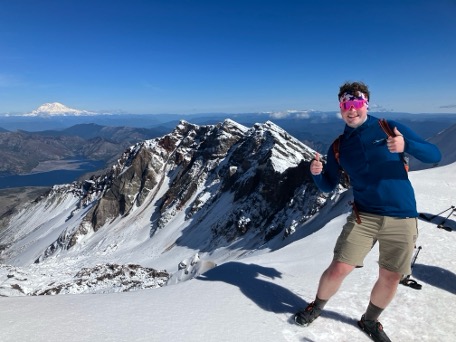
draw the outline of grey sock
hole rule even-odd
[[[323,309],[326,304],[327,304],[328,300],[323,300],[317,297],[316,298],[314,302],[315,306],[321,309]]]
[[[383,311],[385,309],[378,307],[371,302],[370,301],[367,309],[365,313],[365,319],[368,320],[377,321],[380,315]]]

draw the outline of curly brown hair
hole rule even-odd
[[[346,82],[341,86],[340,87],[338,96],[338,100],[345,93],[347,93],[352,94],[357,96],[359,92],[363,93],[367,98],[367,100],[370,100],[370,93],[368,87],[365,83],[361,82]]]

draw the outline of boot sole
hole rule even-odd
[[[357,322],[357,323],[360,329],[368,336],[374,341],[376,341],[374,337],[373,337],[371,333],[366,330],[365,329],[364,324],[360,321]]]
[[[364,324],[360,321],[357,322],[360,329],[375,342],[383,342],[381,341],[374,336],[370,332],[366,330]]]
[[[295,323],[297,325],[301,327],[306,327],[310,325],[312,323],[307,323],[303,324],[297,321],[298,313],[293,316],[293,320]]]

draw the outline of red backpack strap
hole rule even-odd
[[[336,138],[332,145],[333,149],[333,151],[337,164],[338,162],[340,174],[343,176],[344,180],[344,186],[348,187],[350,185],[350,181],[349,176],[345,171],[340,164],[340,151],[339,153],[340,148],[340,144],[341,138],[343,134]]]
[[[396,135],[389,125],[386,119],[383,118],[378,120],[379,125],[388,137],[395,137]],[[405,170],[406,170],[408,173],[409,169],[408,161],[405,156],[404,153],[401,153],[400,156],[401,160],[403,161]]]
[[[339,165],[340,165],[340,151],[339,153],[340,147],[340,142],[341,136],[338,136],[333,143],[333,152],[336,160]]]
[[[394,137],[396,136],[394,132],[389,125],[386,119],[382,118],[383,119],[379,119],[378,122],[380,126],[385,133],[389,137]]]

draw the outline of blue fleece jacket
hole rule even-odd
[[[378,118],[368,115],[366,122],[356,128],[352,128],[346,125],[344,132],[340,139],[339,157],[340,165],[350,177],[350,184],[353,189],[354,200],[358,211],[393,217],[418,217],[414,192],[399,153],[390,153],[386,144],[386,135],[378,123]],[[405,152],[426,163],[438,163],[441,158],[441,153],[435,145],[428,143],[407,127],[391,120],[387,120],[392,130],[395,126],[403,136],[405,141]],[[340,180],[340,170],[339,165],[335,158],[332,144],[328,151],[326,164],[322,173],[313,177],[316,184],[322,192],[329,192],[334,190]]]

